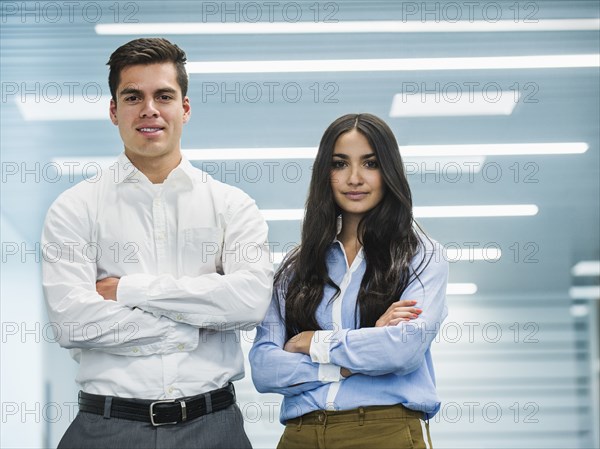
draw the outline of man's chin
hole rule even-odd
[[[128,157],[139,158],[145,158],[143,159],[152,158],[161,158],[169,155],[178,150],[174,149],[166,149],[163,147],[147,147],[143,148],[138,148],[134,150],[126,149],[125,152]]]

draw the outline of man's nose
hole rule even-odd
[[[153,99],[149,99],[151,100],[144,101],[143,107],[141,111],[140,112],[140,116],[145,117],[150,117],[148,116],[156,117],[159,115],[159,111],[156,107]]]

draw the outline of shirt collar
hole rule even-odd
[[[179,165],[170,172],[163,184],[175,187],[181,186],[185,189],[192,189],[194,182],[194,167],[185,156],[182,155],[182,159]],[[117,169],[115,183],[119,184],[129,182],[144,182],[149,183],[148,179],[143,173],[136,169],[124,152],[119,155],[117,162]]]
[[[338,240],[337,235],[336,238],[332,241],[331,245],[331,249],[337,247],[341,257],[347,262],[346,254],[342,242]],[[357,265],[358,264],[364,260],[364,248],[361,246],[352,264],[352,266],[355,266],[355,261]]]

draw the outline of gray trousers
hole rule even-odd
[[[106,418],[102,416],[88,413],[79,412],[61,440],[57,449],[193,449],[234,448],[253,449],[246,435],[243,426],[243,418],[238,406],[234,404],[226,409],[202,416],[191,421],[174,425],[155,427],[149,423],[113,418]]]

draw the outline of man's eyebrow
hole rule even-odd
[[[341,153],[335,153],[334,152],[333,157],[337,157],[341,159],[349,159],[349,156],[345,154]],[[370,153],[361,156],[361,159],[368,159],[372,157],[376,157],[376,153]]]
[[[166,93],[175,94],[177,93],[177,90],[173,88],[162,88],[155,91],[155,94],[162,94]]]
[[[119,96],[134,94],[139,95],[141,94],[141,91],[137,89],[129,87],[130,88],[125,88],[119,92]]]
[[[142,91],[138,89],[130,87],[126,88],[125,88],[119,92],[119,96],[135,94],[134,95],[142,96]],[[156,90],[153,95],[166,94],[164,93],[172,94],[176,94],[177,90],[173,88],[168,87],[162,88]]]

